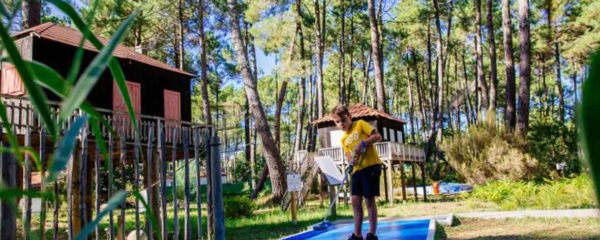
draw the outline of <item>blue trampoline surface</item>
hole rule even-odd
[[[377,228],[377,234],[380,240],[426,240],[429,231],[430,219],[425,219],[423,220],[402,220],[380,221]],[[288,237],[284,238],[284,240],[315,239],[325,240],[334,239],[347,239],[353,231],[353,224],[344,224],[342,225],[335,225],[331,226],[326,230],[317,231],[311,230]],[[364,221],[362,228],[365,235],[368,231],[368,222]]]

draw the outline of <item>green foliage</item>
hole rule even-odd
[[[228,197],[224,199],[225,216],[229,218],[235,218],[246,217],[251,216],[256,208],[256,204],[252,200],[246,196],[236,196],[232,197]]]
[[[563,162],[567,164],[564,174],[579,173],[581,169],[580,160],[578,156],[577,135],[575,127],[571,125],[567,126],[561,123],[557,119],[550,117],[532,116],[530,124],[530,128],[527,135],[527,152],[539,161],[539,167],[537,171],[547,176],[556,173],[556,164]]]
[[[498,180],[502,179],[511,180],[518,180],[533,179],[534,175],[534,171],[538,165],[538,161],[525,152],[523,141],[511,134],[502,133],[486,124],[482,124],[478,126],[470,126],[466,133],[456,135],[450,138],[445,139],[441,146],[446,155],[448,163],[456,170],[460,177],[470,183],[478,184],[482,184],[491,180]]]
[[[495,203],[504,210],[525,209],[529,208],[536,209],[554,209],[577,208],[589,208],[595,206],[593,191],[592,182],[587,175],[581,174],[574,178],[564,179],[557,181],[547,181],[541,184],[537,184],[533,182],[516,181],[502,180],[490,182],[482,186],[476,187],[473,192],[467,195],[467,199],[487,201]]]

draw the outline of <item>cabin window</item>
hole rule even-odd
[[[385,127],[383,127],[383,141],[388,141],[387,130],[387,128]]]
[[[401,131],[397,131],[398,141],[396,142],[400,143],[403,143],[403,132]]]
[[[389,133],[391,141],[390,139],[391,142],[396,142],[395,133],[394,129],[389,129]]]
[[[180,97],[180,93],[175,91],[168,90],[164,90],[164,116],[165,120],[174,121],[179,121],[181,120]]]
[[[25,94],[25,89],[20,77],[16,69],[12,64],[4,64],[0,77],[0,82],[1,88],[0,92],[3,94],[19,96]]]
[[[126,85],[134,112],[138,118],[141,113],[141,85],[138,83],[126,81]],[[116,114],[123,113],[127,114],[128,111],[127,106],[124,102],[120,92],[115,81],[113,87],[113,110]]]

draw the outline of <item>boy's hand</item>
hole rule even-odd
[[[362,154],[366,149],[366,143],[363,141],[360,142],[362,143],[357,144],[354,149],[353,152],[355,156],[358,156]]]

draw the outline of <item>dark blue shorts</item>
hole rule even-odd
[[[368,198],[372,197],[379,196],[380,190],[380,178],[382,170],[382,166],[379,164],[373,165],[360,170],[352,174],[351,179],[351,196],[362,196]]]

